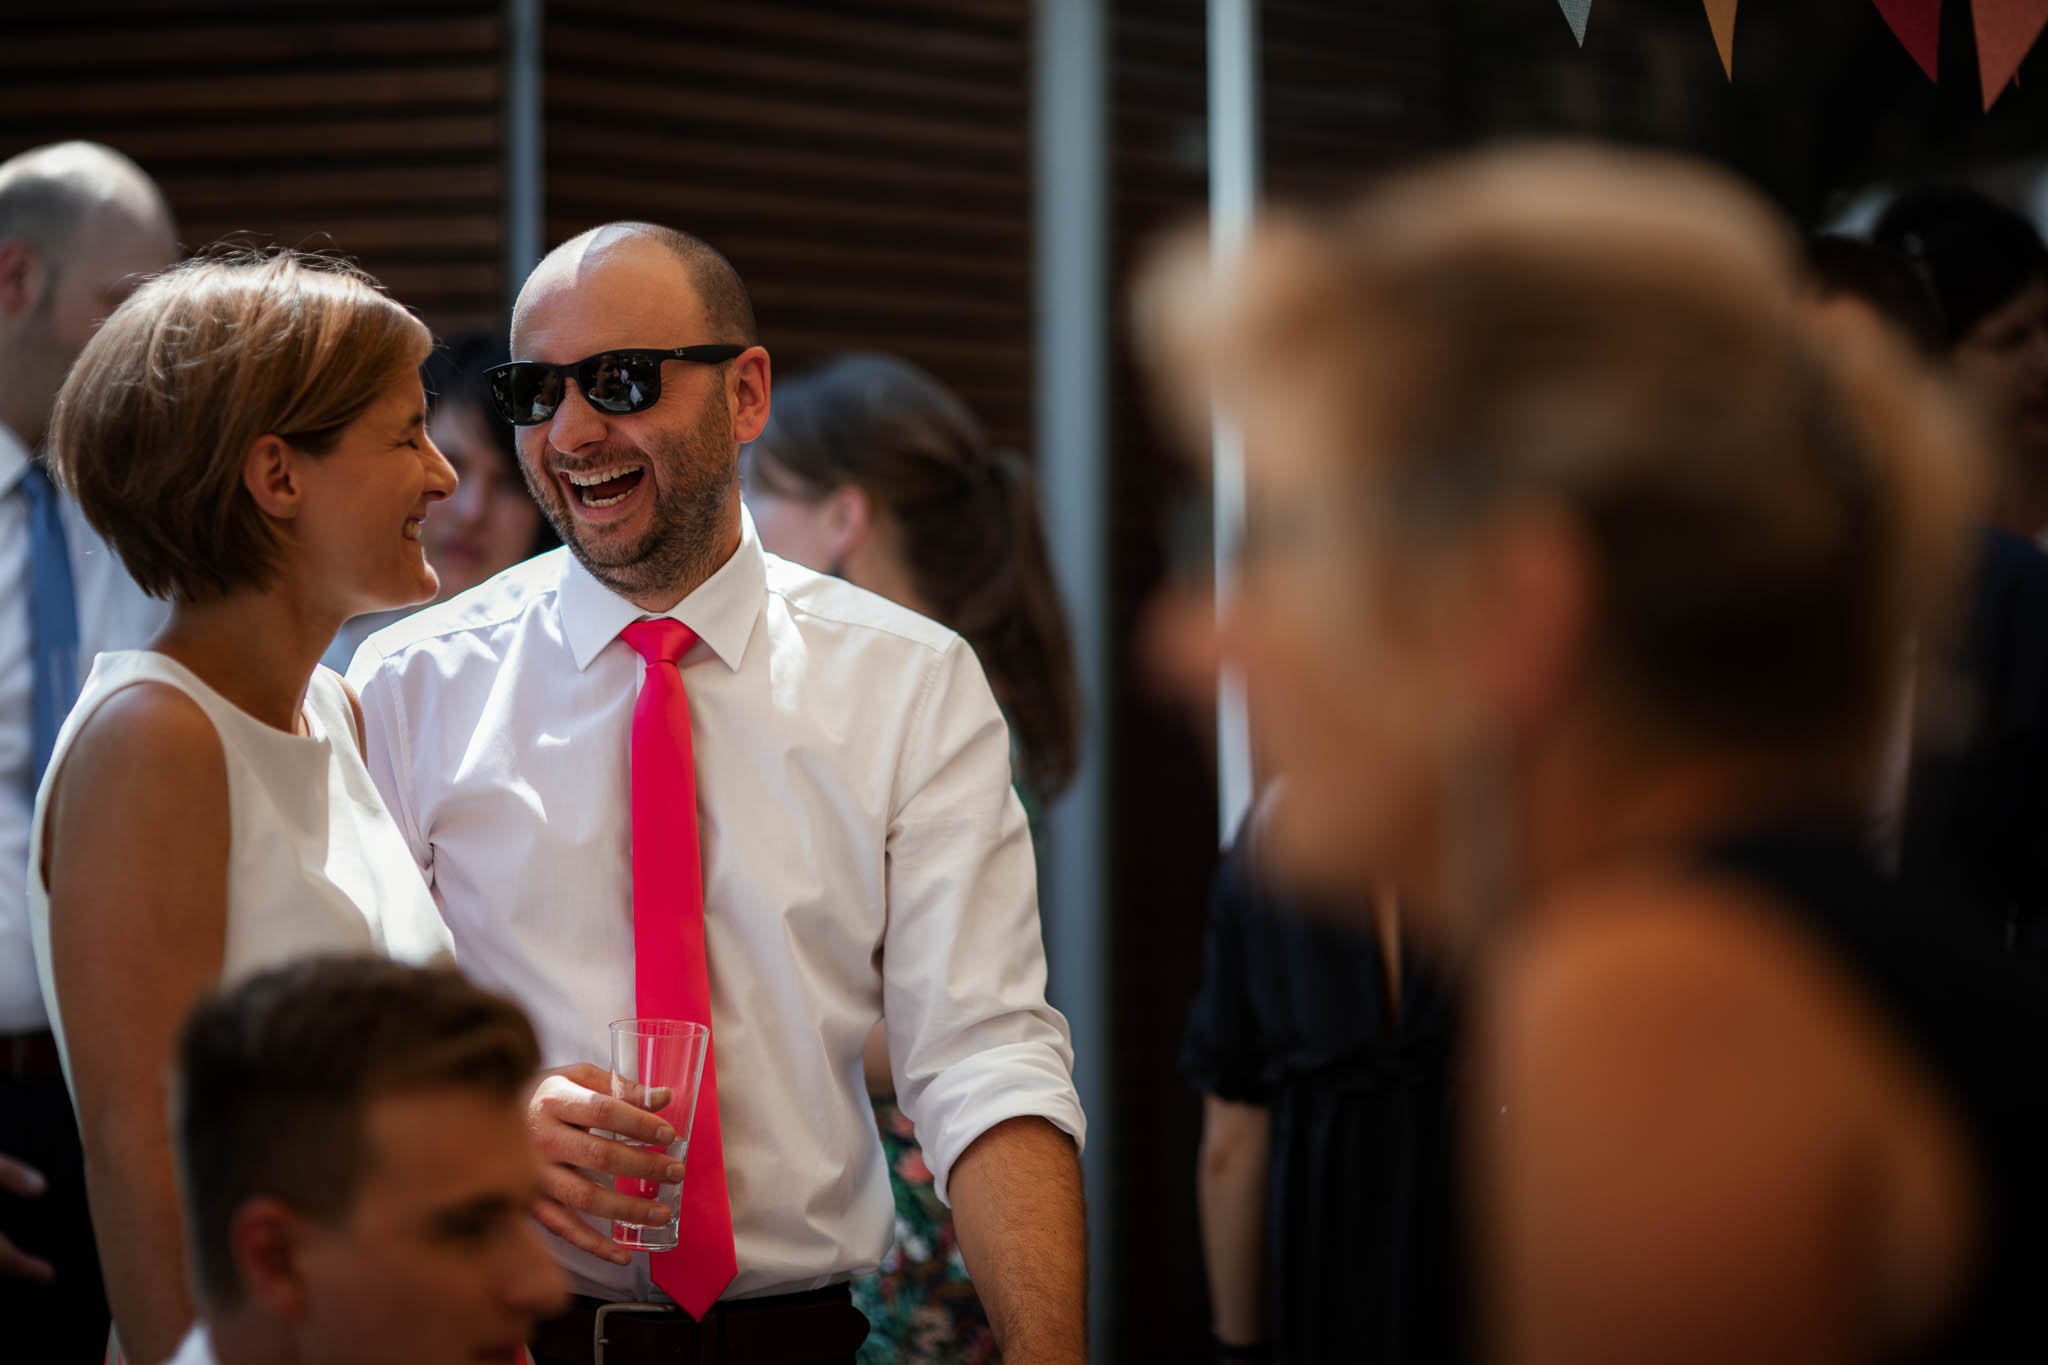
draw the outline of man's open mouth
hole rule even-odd
[[[562,478],[572,491],[573,498],[586,508],[599,509],[617,504],[631,494],[644,478],[644,466],[626,465],[580,473],[563,473]]]

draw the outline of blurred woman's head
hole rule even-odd
[[[423,600],[437,587],[419,541],[428,506],[453,491],[454,476],[424,433],[424,399],[416,370],[431,346],[427,329],[359,269],[331,258],[283,251],[233,253],[189,260],[145,283],[115,311],[83,351],[59,394],[51,435],[51,465],[145,592],[186,604],[269,588],[283,578],[335,617]]]
[[[430,405],[428,432],[460,477],[460,487],[423,527],[427,556],[440,576],[440,598],[449,598],[478,585],[515,564],[558,544],[525,482],[517,458],[513,429],[498,416],[490,400],[486,372],[510,359],[503,336],[467,332],[448,339],[429,354],[421,374]]]
[[[2048,481],[2048,248],[2035,226],[2020,214],[1968,189],[1942,186],[1902,195],[1881,217],[1874,236],[1913,264],[1936,294],[1943,316],[1943,338],[1953,378],[1996,446],[2005,476],[2037,484]]]
[[[951,627],[972,644],[1017,735],[1026,775],[1041,796],[1058,792],[1074,771],[1078,710],[1069,641],[1048,562],[1028,468],[1016,454],[992,450],[978,421],[962,401],[920,368],[890,356],[858,353],[846,355],[777,388],[769,426],[747,449],[743,469],[746,499],[767,550],[891,597]]]
[[[1388,874],[1443,902],[1499,898],[1481,884],[1533,873],[1562,846],[1625,830],[1643,811],[1615,801],[1702,761],[1744,778],[1755,801],[1849,808],[1864,788],[1909,625],[1938,583],[1968,485],[1924,385],[1876,330],[1818,340],[1796,302],[1796,244],[1773,213],[1723,177],[1666,159],[1561,147],[1475,155],[1390,181],[1333,224],[1277,227],[1251,261],[1244,319],[1223,342],[1223,380],[1246,421],[1252,482],[1244,584],[1224,629],[1225,648],[1245,670],[1268,763],[1287,779],[1273,842],[1297,870],[1336,880]]]

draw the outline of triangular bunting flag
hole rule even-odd
[[[1984,107],[1987,112],[2010,82],[2048,20],[2048,0],[1972,0]]]
[[[1561,7],[1578,44],[1583,48],[1589,14],[1592,0],[1560,0]]]
[[[1739,0],[1704,0],[1706,10],[1725,73],[1732,82],[1732,48],[1735,19]]]
[[[1908,53],[1930,80],[1938,83],[1940,19],[1942,0],[1874,0],[1875,7]]]

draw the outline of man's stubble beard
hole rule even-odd
[[[606,557],[600,558],[584,540],[557,481],[519,461],[529,488],[556,534],[595,579],[623,597],[675,592],[679,598],[711,575],[722,564],[731,499],[736,497],[738,456],[729,411],[722,402],[713,401],[695,426],[652,455],[633,454],[649,468],[642,481],[653,480],[655,501],[652,527],[633,544],[603,547]]]

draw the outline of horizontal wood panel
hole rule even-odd
[[[676,6],[661,0],[556,0],[548,6],[545,49],[547,234],[551,243],[600,222],[642,217],[684,228],[719,246],[746,279],[779,375],[788,376],[840,350],[885,349],[925,366],[967,398],[998,441],[1028,449],[1032,361],[1029,7],[1025,0],[781,0],[729,6]],[[612,36],[622,24],[636,35],[623,50]]]
[[[672,0],[552,0],[548,20],[581,23],[610,33],[629,21],[646,33],[743,51],[816,52],[853,64],[878,62],[944,73],[978,69],[987,74],[1013,77],[1029,63],[1027,3],[979,6],[980,12],[942,0],[916,7],[873,3],[869,0],[795,0],[791,4],[760,0],[745,4],[677,6]]]
[[[92,34],[90,69],[96,73],[162,73],[173,69],[183,72],[214,66],[245,70],[257,62],[272,70],[281,65],[326,63],[345,56],[442,60],[460,54],[494,60],[500,43],[500,25],[495,16],[447,19],[425,14],[370,24],[361,22],[231,23],[146,23],[133,9],[125,9],[126,24],[105,23]],[[0,49],[0,72],[28,74],[78,65],[81,39],[75,26],[56,33],[12,32]]]
[[[104,142],[134,158],[157,178],[177,217],[181,239],[196,248],[218,240],[282,244],[351,255],[440,332],[472,326],[503,329],[502,22],[498,0],[437,0],[433,5],[272,3],[260,7],[193,0],[90,1],[13,16],[0,55],[0,155],[74,136]]]
[[[46,117],[57,118],[86,114],[103,118],[197,114],[243,115],[255,111],[323,112],[332,109],[414,108],[488,103],[501,97],[497,70],[484,66],[434,66],[415,69],[370,69],[321,74],[256,75],[244,72],[230,79],[206,80],[184,75],[158,80],[124,76],[55,82],[16,77],[29,89]]]

